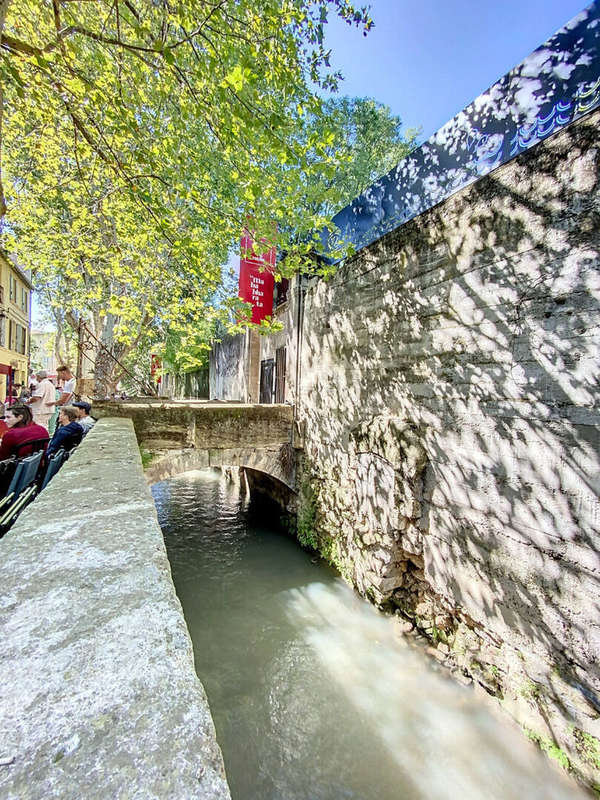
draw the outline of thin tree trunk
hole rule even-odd
[[[117,365],[106,350],[99,348],[96,355],[94,374],[94,393],[97,398],[111,397],[116,391],[116,386],[117,382],[114,375]]]
[[[3,119],[4,95],[2,85],[0,85],[0,221],[5,216],[7,209],[6,204],[2,177],[3,169],[3,127],[2,129]],[[0,0],[0,42],[2,37],[6,17],[9,5],[12,0]],[[0,225],[0,233],[2,229]]]
[[[57,333],[55,339],[54,353],[59,365],[73,366],[73,354],[74,344],[72,338],[70,340],[65,330],[65,314],[57,309],[53,309],[52,313],[54,317]],[[74,331],[77,327],[77,320],[73,318],[66,320]]]
[[[0,0],[0,37],[2,36],[6,17],[9,6],[12,0]]]
[[[61,366],[64,362],[65,355],[61,349],[61,341],[64,335],[63,328],[63,324],[62,320],[59,315],[55,315],[56,330],[56,334],[54,344],[54,354],[57,361]]]
[[[94,370],[95,388],[94,392],[96,397],[103,397],[112,396],[116,390],[116,382],[114,374],[118,365],[113,357],[114,345],[114,330],[117,319],[109,313],[102,317],[94,314],[94,333],[99,341],[96,349],[96,353]]]

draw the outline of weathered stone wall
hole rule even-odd
[[[288,405],[262,405],[180,402],[138,400],[123,402],[96,402],[92,412],[99,417],[127,417],[132,420],[137,438],[145,463],[147,480],[151,483],[186,471],[209,467],[235,466],[248,467],[268,474],[293,490],[295,485],[295,458],[291,446],[293,431],[293,409]]]
[[[313,283],[306,298],[299,412],[306,444],[300,515],[315,524],[320,548],[365,595],[398,608],[436,641],[441,651],[500,697],[515,716],[548,747],[557,742],[588,781],[600,782],[600,678],[599,437],[600,313],[599,115],[596,111],[353,257],[330,282]]]
[[[209,363],[209,399],[213,400],[249,402],[248,371],[250,332],[243,334],[224,336],[222,340],[214,344],[210,354]]]
[[[99,422],[45,490],[27,509],[0,543],[0,796],[5,800],[65,800],[121,798],[224,800],[230,797],[205,693],[195,673],[191,641],[175,591],[154,505],[143,478],[138,447],[130,420],[108,419]]]
[[[292,408],[284,405],[263,406],[243,404],[195,403],[137,400],[124,402],[96,402],[93,407],[93,414],[98,417],[126,417],[132,420],[140,448],[153,452],[188,447],[201,450],[246,447],[266,448],[279,446],[290,441],[293,416]]]

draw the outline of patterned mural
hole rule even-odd
[[[523,152],[566,125],[600,105],[600,0],[595,0],[520,64],[481,95],[386,175],[376,181],[364,192],[334,217],[335,232],[322,234],[324,251],[332,256],[336,247],[350,243],[357,249],[362,248]]]

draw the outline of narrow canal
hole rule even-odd
[[[173,571],[173,577],[194,644],[197,672],[207,691],[234,800],[524,800],[573,800],[581,793],[548,763],[512,724],[495,713],[468,688],[455,683],[419,651],[397,636],[395,624],[356,596],[328,567],[316,562],[278,528],[276,509],[247,499],[217,471],[204,470],[153,485],[153,492]]]

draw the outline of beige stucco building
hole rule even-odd
[[[27,383],[30,340],[31,318],[31,295],[33,286],[27,273],[20,269],[9,256],[0,251],[0,402],[5,400],[10,386],[16,383]]]

